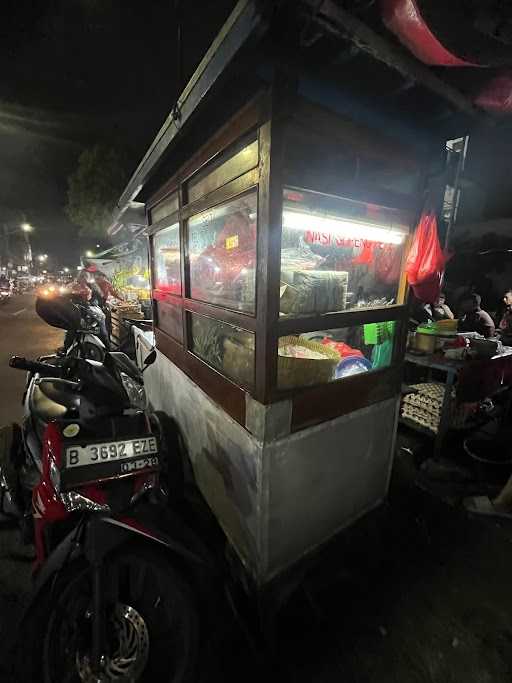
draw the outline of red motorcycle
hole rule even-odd
[[[25,535],[34,539],[36,552],[34,596],[21,623],[15,669],[20,681],[59,683],[63,681],[189,681],[199,658],[197,591],[214,567],[208,552],[179,516],[172,511],[158,481],[161,467],[167,479],[181,477],[177,466],[171,474],[169,440],[158,417],[147,409],[141,371],[122,353],[106,353],[103,363],[76,357],[47,357],[34,362],[13,356],[9,365],[29,372],[24,400],[26,416],[22,427],[15,432],[8,466],[0,470],[0,491],[4,510],[24,520]],[[72,329],[80,337],[80,314],[70,300],[52,299],[39,312],[49,324]]]

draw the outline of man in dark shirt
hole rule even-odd
[[[461,304],[461,309],[463,316],[459,321],[459,331],[464,332],[476,332],[487,338],[495,336],[495,325],[490,315],[480,307],[481,301],[481,297],[477,294],[472,294],[464,298]]]

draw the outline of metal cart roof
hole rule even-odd
[[[478,124],[490,118],[476,107],[467,96],[453,85],[436,71],[423,65],[388,35],[349,12],[331,0],[301,0],[294,2],[240,0],[200,63],[128,183],[119,200],[111,234],[127,220],[136,204],[144,201],[148,181],[169,155],[197,112],[206,108],[223,81],[251,55],[248,66],[262,81],[272,79],[272,69],[287,60],[301,70],[301,92],[314,101],[326,103],[335,111],[351,115],[364,122],[394,128],[394,133],[413,144],[421,144],[422,136],[460,134],[478,120]]]

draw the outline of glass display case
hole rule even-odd
[[[190,319],[191,351],[211,366],[229,377],[245,386],[250,387],[254,386],[254,359],[255,347],[254,334],[243,329],[205,316],[189,313]]]
[[[179,342],[183,342],[182,297],[182,270],[180,224],[177,220],[170,220],[163,218],[157,224],[156,232],[150,238],[151,273],[153,288],[153,317],[158,328]],[[171,203],[165,200],[161,203],[163,213],[165,208],[169,208],[169,204],[175,205],[174,195]]]
[[[257,194],[255,189],[245,195],[192,216],[188,222],[188,249],[190,268],[190,296],[195,299],[248,313],[255,313],[256,250],[257,240]]]
[[[179,208],[179,198],[177,192],[174,192],[168,195],[151,208],[149,213],[151,222],[153,224],[157,223],[163,219],[175,213]]]
[[[162,298],[162,295],[169,294],[181,295],[181,267],[180,244],[179,223],[175,223],[167,227],[165,227],[155,234],[153,241],[153,269],[154,287],[156,298]]]
[[[376,386],[374,401],[396,394],[406,316],[403,266],[415,199],[349,180],[351,159],[358,157],[358,169],[371,167],[371,159],[351,151],[338,178],[333,173],[342,157],[339,119],[331,120],[337,143],[332,146],[324,113],[314,138],[315,156],[310,156],[310,140],[301,153],[300,118],[303,107],[299,102],[290,121],[273,122],[262,95],[241,116],[243,125],[224,126],[221,141],[206,145],[203,158],[198,152],[147,208],[150,218],[160,218],[150,228],[157,347],[166,349],[166,354],[238,420],[243,420],[247,394],[265,406],[289,398],[308,424],[331,417],[334,405],[341,415],[350,396],[358,397],[353,406],[364,405],[369,389]],[[370,158],[376,149],[389,177],[395,165],[388,148],[379,151],[379,142],[370,136],[363,146]],[[306,115],[309,126],[316,115],[309,104]],[[289,145],[289,129],[293,131],[294,146]]]
[[[343,199],[297,189],[285,188],[283,198],[281,264],[280,312],[284,315],[306,315],[347,310],[363,307],[374,308],[396,304],[405,242],[408,232],[405,216],[401,212],[368,203]]]
[[[369,323],[334,329],[330,329],[280,337],[278,341],[278,374],[277,385],[279,389],[291,389],[337,381],[353,376],[387,368],[392,364],[395,340],[396,322],[392,320],[376,323]]]
[[[230,154],[226,157],[222,155],[204,168],[195,173],[187,183],[186,192],[188,202],[193,202],[200,199],[219,187],[257,166],[259,157],[259,147],[257,139],[248,140],[244,138],[230,150]]]

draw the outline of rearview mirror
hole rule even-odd
[[[80,312],[77,306],[70,301],[67,297],[58,296],[51,298],[45,298],[37,297],[35,305],[36,313],[46,322],[50,325],[57,328],[74,331],[79,329],[81,325],[81,319]]]
[[[143,362],[143,371],[153,364],[156,360],[157,356],[156,350],[154,347],[153,349],[146,357]]]

